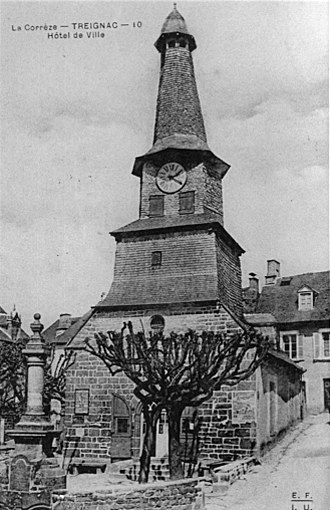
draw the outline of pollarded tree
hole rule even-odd
[[[0,418],[5,418],[13,425],[18,422],[25,410],[26,402],[26,377],[27,373],[26,360],[24,354],[24,349],[27,344],[27,340],[19,340],[15,341],[4,341],[0,342]],[[67,370],[72,366],[75,361],[75,354],[71,351],[65,351],[54,364],[55,347],[54,346],[48,350],[44,375],[45,382],[43,399],[45,411],[47,415],[50,410],[50,403],[52,399],[58,400],[63,406],[65,395],[65,386]]]
[[[183,474],[180,450],[180,423],[183,410],[188,406],[198,406],[212,397],[214,389],[226,385],[232,386],[251,376],[266,355],[269,345],[268,340],[254,330],[228,335],[211,332],[204,332],[200,334],[190,331],[185,334],[170,333],[167,337],[161,333],[147,335],[143,332],[134,333],[130,322],[125,324],[120,333],[112,331],[105,334],[101,332],[95,334],[95,344],[86,338],[86,350],[101,359],[106,365],[112,375],[122,372],[135,384],[134,394],[141,402],[146,428],[140,463],[139,481],[145,483],[148,479],[151,456],[155,446],[156,436],[156,426],[162,409],[166,409],[168,417],[169,439],[169,462],[171,479],[183,478]]]
[[[72,350],[66,350],[56,359],[56,352],[55,345],[53,345],[49,350],[45,365],[44,378],[44,390],[43,401],[46,414],[50,413],[51,400],[57,400],[63,407],[65,404],[66,374],[70,367],[75,363],[76,355]]]
[[[26,395],[25,396],[26,376],[26,367],[22,351],[25,346],[26,342],[21,340],[15,341],[4,341],[0,342],[0,418],[6,418],[13,424],[17,422],[24,410]]]

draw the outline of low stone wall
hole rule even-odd
[[[226,483],[229,485],[233,483],[243,475],[249,471],[256,463],[255,457],[251,457],[234,462],[228,464],[217,468],[215,468],[213,472],[219,482]]]
[[[118,486],[112,490],[94,492],[76,493],[69,493],[66,491],[57,491],[53,493],[51,510],[79,510],[83,508],[85,510],[149,510],[156,508],[170,510],[202,510],[205,508],[204,497],[199,479],[186,479],[181,481],[173,481],[165,483],[140,485],[133,488],[118,488]]]

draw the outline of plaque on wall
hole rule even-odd
[[[252,422],[256,420],[255,413],[255,395],[254,391],[239,391],[233,392],[232,409],[232,422],[235,424],[239,424],[243,423]]]
[[[80,414],[87,415],[89,412],[89,390],[87,389],[79,389],[75,390],[75,414]]]

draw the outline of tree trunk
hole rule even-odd
[[[181,419],[182,413],[184,408],[178,407],[174,405],[173,407],[167,409],[168,419],[169,441],[169,460],[170,480],[176,480],[184,478],[183,466],[182,466],[180,437]]]
[[[142,453],[140,458],[140,462],[139,483],[147,483],[149,475],[151,458],[154,454],[156,442],[157,421],[159,417],[160,413],[160,409],[155,408],[149,411],[147,407],[144,407],[143,412],[145,423],[146,431],[143,440],[143,446]]]

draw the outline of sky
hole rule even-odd
[[[27,332],[35,312],[39,312],[46,328],[62,313],[81,315],[90,309],[111,286],[116,242],[108,233],[138,218],[139,179],[131,174],[135,157],[144,154],[152,145],[159,72],[159,55],[154,46],[164,20],[172,9],[172,2],[153,1],[115,2],[63,1],[17,2],[1,2],[1,123],[0,260],[1,306],[9,313],[15,303]],[[282,276],[328,269],[329,254],[328,249],[328,4],[313,2],[204,2],[178,0],[177,5],[197,43],[193,56],[197,83],[210,149],[232,166],[223,181],[225,228],[247,252],[242,257],[243,285],[247,284],[248,272],[256,272],[263,285],[267,258],[280,260]],[[74,23],[110,22],[111,28],[89,30]],[[87,37],[88,32],[104,32],[104,37]],[[56,33],[70,34],[70,38],[50,38]]]

